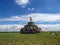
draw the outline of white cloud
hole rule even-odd
[[[40,24],[37,26],[42,28],[42,31],[60,31],[60,24],[47,24],[49,25],[44,24]]]
[[[0,21],[22,21],[20,20],[25,21],[29,21],[29,17],[33,17],[32,18],[34,22],[40,21],[38,22],[58,22],[59,21],[60,23],[60,14],[47,14],[37,13],[33,13],[31,14],[18,16],[11,16],[10,18],[6,18],[0,19]],[[50,24],[47,25],[41,24],[37,25],[42,28],[43,31],[60,31],[60,24],[53,24],[55,25],[52,24],[48,25]],[[3,31],[20,31],[20,28],[24,26],[22,25],[0,25],[0,32]]]
[[[29,11],[34,11],[36,9],[34,8],[28,8]]]
[[[22,17],[24,16],[11,16],[10,18],[6,18],[0,19],[0,21],[23,21],[27,19],[27,18]]]
[[[50,21],[51,22],[56,21],[60,21],[60,15],[56,14],[44,14],[37,13],[33,14],[30,14],[30,15],[33,19],[33,21],[45,21],[49,22]]]
[[[25,26],[23,25],[0,25],[0,32],[11,32],[15,31],[13,32],[19,31],[21,31],[19,30]],[[60,31],[60,24],[56,24],[52,25],[53,24],[49,25],[40,24],[38,25],[37,23],[38,27],[41,27],[42,29],[42,31]]]
[[[0,32],[11,32],[16,31],[20,31],[20,29],[24,26],[22,25],[0,25]]]
[[[6,18],[0,19],[0,21],[29,21],[29,17],[33,17],[32,18],[34,22],[40,21],[38,22],[60,22],[60,14],[47,14],[37,13],[33,13],[31,14],[24,15],[18,16],[11,16],[10,18]]]
[[[15,0],[16,3],[22,7],[25,7],[29,2],[29,0]]]

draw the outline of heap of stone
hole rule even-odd
[[[39,27],[33,23],[35,22],[32,22],[32,18],[30,16],[30,22],[28,22],[28,24],[23,27],[25,28],[21,28],[20,33],[37,33],[41,32],[41,28],[37,28]]]

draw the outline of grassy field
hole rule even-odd
[[[52,35],[48,32],[41,32],[43,33],[31,34],[26,34],[14,33],[0,33],[0,45],[60,45],[60,32],[55,32],[59,35],[55,36]]]

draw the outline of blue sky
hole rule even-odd
[[[23,15],[24,16],[24,15],[27,15],[32,13],[42,13],[43,14],[45,13],[45,14],[57,14],[58,13],[59,14],[60,13],[60,0],[30,0],[26,2],[26,4],[24,4],[24,2],[21,3],[21,0],[19,1],[19,0],[0,0],[0,17],[2,19],[2,18],[10,18],[11,16],[22,16]],[[0,21],[0,24],[4,24],[3,22],[4,22],[4,21]],[[9,23],[8,21],[5,21],[5,24],[8,24]],[[22,7],[23,4],[26,5],[25,7]],[[60,23],[60,22],[55,22],[55,23]],[[14,23],[12,20],[12,24]],[[15,21],[15,23],[19,23]],[[19,1],[18,3],[17,1]],[[21,5],[19,3],[21,3]],[[34,10],[32,10],[33,8]],[[24,1],[24,0],[23,0]],[[30,9],[30,10],[29,10]],[[31,10],[32,10],[32,11]],[[8,22],[8,23],[7,22]]]
[[[56,25],[60,24],[60,0],[0,0],[0,25],[12,25],[10,24],[14,25],[12,24],[18,25],[22,25],[27,23],[28,21],[29,23],[29,17],[32,17],[33,21],[37,24],[51,25],[55,25],[58,24]]]
[[[15,15],[13,16],[17,15],[21,15],[22,14],[23,15],[31,13],[60,13],[60,0],[29,0],[30,4],[26,4],[28,5],[24,8],[23,8],[15,2],[17,1],[15,0],[0,0],[0,16],[1,14],[0,18],[9,17],[12,15]],[[35,10],[33,11],[29,11],[28,8],[35,8]],[[8,12],[8,13],[7,14],[7,12]],[[3,15],[5,16],[2,16]]]

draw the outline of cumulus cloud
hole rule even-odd
[[[58,14],[44,14],[36,13],[34,14],[30,14],[30,15],[33,19],[33,21],[40,21],[49,22],[60,21],[60,15]]]
[[[0,25],[0,32],[19,32],[20,30],[20,29],[24,27],[24,25]],[[39,28],[42,28],[42,31],[60,31],[60,24],[56,24],[52,25],[53,24],[49,25],[39,24],[40,25],[37,24]]]
[[[0,32],[13,32],[20,31],[20,29],[24,26],[22,25],[0,25]]]
[[[3,18],[2,20],[0,17],[0,21],[24,21],[25,19],[25,22],[27,18],[25,18],[22,16],[12,16],[8,18]]]
[[[41,27],[42,29],[42,31],[60,31],[60,24],[47,24],[49,25],[44,24],[40,24],[38,25],[37,23],[38,27]]]
[[[0,21],[29,21],[29,17],[33,17],[32,18],[34,22],[40,21],[38,22],[60,22],[60,14],[47,14],[37,13],[33,13],[31,14],[27,14],[27,17],[26,15],[16,16],[12,16],[9,18],[0,18]],[[60,31],[60,24],[47,24],[49,25],[41,24],[37,24],[39,28],[40,26],[42,29],[42,31]],[[13,31],[20,31],[20,28],[24,26],[25,25],[0,25],[0,32],[4,32]]]
[[[22,7],[25,7],[29,2],[29,0],[15,0],[16,3]]]
[[[34,8],[28,8],[29,11],[34,11],[36,9]]]
[[[11,16],[10,18],[6,18],[0,19],[0,21],[29,21],[29,17],[32,17],[33,21],[35,22],[39,21],[44,22],[60,22],[60,14],[47,14],[37,13],[33,13],[31,14],[27,14],[27,17],[26,15],[16,16]]]

